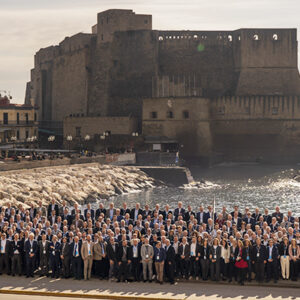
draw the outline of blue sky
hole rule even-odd
[[[79,32],[91,32],[90,27],[96,23],[96,16],[98,12],[112,8],[123,8],[132,9],[137,13],[153,14],[153,29],[172,30],[230,30],[247,27],[296,28],[300,31],[300,0],[185,0],[83,0],[0,0],[0,90],[10,90],[15,102],[22,103],[24,99],[26,82],[30,80],[30,70],[33,66],[34,53],[41,48],[56,44],[63,40],[65,36],[70,36]]]

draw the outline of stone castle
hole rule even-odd
[[[278,151],[282,157],[292,150],[294,157],[300,155],[300,80],[297,62],[297,29],[240,29],[233,31],[168,31],[152,30],[152,16],[136,14],[131,10],[112,9],[99,13],[97,24],[92,27],[92,34],[80,33],[66,38],[58,45],[41,49],[36,53],[34,67],[31,71],[31,81],[27,84],[25,104],[33,102],[39,107],[38,119],[42,128],[58,133],[62,131],[64,118],[68,116],[84,117],[88,116],[113,117],[133,116],[139,120],[139,130],[148,135],[160,135],[179,139],[188,135],[186,131],[190,132],[191,145],[185,148],[188,156],[198,152],[203,156],[208,156],[212,153],[234,153],[241,158],[246,157],[255,145],[262,151],[254,155],[259,158],[270,151]],[[206,122],[204,128],[199,125],[195,136],[191,113],[171,115],[168,108],[165,115],[158,118],[151,109],[155,101],[163,111],[170,99],[184,110],[184,105],[201,102],[190,108],[198,121]],[[178,120],[175,130],[166,129],[162,126],[172,126]],[[196,137],[200,148],[192,148]],[[165,125],[153,126],[166,119]],[[145,100],[148,107],[142,109]]]

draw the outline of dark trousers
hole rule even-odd
[[[175,262],[168,262],[165,264],[166,272],[166,276],[168,279],[170,283],[174,283],[175,267]]]
[[[128,274],[129,266],[127,261],[122,261],[120,265],[119,264],[118,276],[118,280],[120,280],[121,281],[123,277],[123,280],[127,280],[128,278]]]
[[[180,272],[180,268],[181,270],[180,265],[180,260],[181,260],[179,255],[177,253],[175,256],[175,276],[177,276],[181,275]],[[154,269],[155,271],[155,266]]]
[[[132,274],[134,278],[135,281],[139,281],[140,279],[140,263],[138,258],[134,258],[133,257],[131,266],[132,268]]]
[[[264,262],[256,262],[255,265],[256,281],[261,282],[264,280],[265,269],[265,265]]]
[[[185,277],[187,280],[189,276],[189,265],[190,261],[186,259],[181,259],[180,262],[181,275]]]
[[[223,279],[228,277],[228,273],[229,263],[225,263],[225,261],[222,257],[220,260],[220,271],[222,275]]]
[[[290,262],[290,277],[293,281],[297,280],[299,269],[298,271],[299,265],[299,261],[296,261],[296,262],[292,260]]]
[[[9,258],[8,254],[0,254],[0,274],[6,273],[8,274],[10,270],[9,269]]]
[[[211,279],[215,281],[219,281],[220,279],[220,261],[217,260],[216,262],[210,262],[210,273]]]
[[[42,256],[41,254],[40,261],[41,275],[42,275],[46,276],[48,273],[49,265],[48,258],[47,256],[43,254]]]
[[[279,279],[277,278],[278,270],[277,262],[278,261],[274,260],[271,262],[267,262],[267,280],[270,280],[272,278],[275,280]]]
[[[73,276],[76,278],[74,279],[80,280],[82,276],[82,261],[80,256],[76,257],[73,256],[72,258],[72,262]]]
[[[66,256],[65,255],[63,260],[62,258],[62,276],[65,278],[69,278],[70,274],[70,258]]]
[[[22,266],[21,255],[19,254],[14,254],[12,258],[12,275],[18,274],[20,276],[22,272]]]
[[[209,265],[210,261],[207,259],[201,259],[200,262],[201,263],[202,277],[203,280],[207,280],[208,279]]]
[[[195,259],[197,258],[192,256],[190,259],[190,275],[195,277],[198,276],[199,276],[199,260],[197,260]]]
[[[247,271],[247,268],[238,268],[238,279],[239,283],[242,283],[240,284],[244,283]]]
[[[33,277],[35,265],[35,256],[31,257],[27,257],[26,260],[26,274],[27,276],[31,276]]]
[[[50,265],[52,272],[51,276],[52,278],[56,276],[57,278],[59,275],[59,262],[60,264],[59,259],[55,256],[50,256]]]
[[[237,280],[237,271],[235,265],[235,261],[230,261],[228,269],[229,269],[228,276],[230,281],[231,279],[232,281],[233,276],[236,282]]]

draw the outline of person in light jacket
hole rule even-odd
[[[220,265],[222,277],[223,280],[226,280],[228,277],[228,272],[230,256],[230,249],[229,249],[227,241],[224,238],[221,243],[221,254]]]
[[[84,280],[88,280],[91,278],[91,274],[93,259],[93,244],[94,244],[91,240],[91,236],[89,235],[87,235],[85,243],[84,241],[81,248],[81,255],[83,260],[84,266]]]
[[[145,242],[141,247],[141,255],[143,270],[143,277],[145,283],[148,279],[150,283],[152,281],[153,269],[152,270],[153,261],[154,251],[153,247],[149,244],[149,239],[147,238],[145,238],[144,242]],[[147,277],[147,270],[148,272],[148,276],[150,277]]]

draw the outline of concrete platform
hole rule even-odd
[[[235,299],[271,299],[279,297],[281,299],[300,299],[300,281],[287,284],[287,281],[279,281],[278,284],[267,284],[260,286],[250,283],[245,283],[245,287],[234,284],[222,283],[216,284],[209,282],[196,281],[180,282],[176,286],[165,283],[161,285],[154,283],[121,283],[102,281],[95,279],[88,281],[76,281],[72,279],[51,279],[46,277],[36,278],[14,277],[3,275],[0,278],[0,295],[16,295],[15,299],[21,299],[21,295],[27,295],[37,296],[81,298],[96,299],[144,299],[148,300],[155,299],[173,300],[180,299]],[[1,296],[0,299],[6,299]]]

